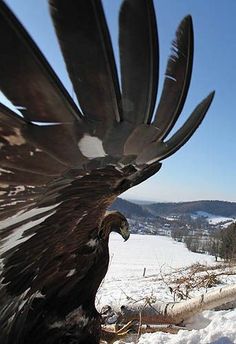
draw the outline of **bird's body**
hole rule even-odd
[[[15,268],[14,272],[18,271],[18,276],[14,276],[18,282],[16,287],[20,286],[21,279],[26,286],[26,278],[30,279],[29,284],[37,284],[37,291],[34,292],[32,286],[25,300],[21,290],[12,289],[12,295],[20,294],[16,302],[19,302],[18,309],[19,312],[13,333],[15,337],[9,338],[10,342],[16,340],[17,336],[24,336],[24,343],[32,343],[32,337],[35,344],[46,343],[72,343],[76,342],[83,343],[94,343],[99,342],[100,334],[100,316],[95,307],[95,297],[98,288],[107,271],[109,261],[108,240],[111,231],[116,231],[122,235],[126,241],[129,236],[127,220],[119,212],[111,212],[104,215],[102,223],[93,232],[88,241],[80,248],[65,248],[67,243],[58,241],[55,246],[50,247],[52,257],[52,261],[44,260],[43,257],[45,250],[36,253],[30,249],[34,247],[34,243],[28,243],[23,252],[24,258],[28,257],[26,253],[38,256],[42,254],[41,262],[40,259],[37,264],[32,257],[27,259],[33,263],[32,269],[30,269],[30,262],[26,273],[24,268]],[[2,283],[7,283],[7,278],[11,278],[8,274],[13,273],[12,269],[13,261],[22,261],[23,257],[17,255],[17,253],[12,255],[9,264],[10,266],[8,271],[8,264],[5,264],[5,271],[9,272],[4,275],[5,279]],[[38,288],[41,282],[37,280],[37,271],[41,271],[43,275],[42,287]],[[63,259],[65,264],[62,269],[56,268],[57,262]],[[66,252],[67,257],[61,257],[60,252]],[[15,307],[12,310],[12,317],[15,313]],[[11,308],[7,312],[10,317]],[[86,223],[84,223],[82,228],[86,228]],[[68,237],[68,243],[73,242]],[[120,228],[124,228],[124,231],[120,232]],[[78,240],[74,238],[74,243]],[[57,253],[52,251],[57,249]],[[91,342],[89,339],[91,335]]]
[[[154,8],[151,0],[124,0],[120,14],[120,29],[121,91],[119,84],[110,38],[101,2],[97,0],[50,0],[49,4],[56,32],[66,64],[81,110],[75,104],[28,34],[4,3],[0,1],[0,89],[21,113],[21,117],[0,103],[0,265],[0,344],[53,344],[64,343],[95,344],[100,342],[100,317],[95,307],[96,292],[107,271],[109,259],[108,244],[110,231],[117,231],[126,238],[127,222],[121,214],[105,212],[119,194],[157,173],[161,166],[160,161],[171,155],[187,141],[202,121],[213,98],[213,92],[199,104],[185,124],[169,139],[164,141],[181,113],[186,97],[191,77],[193,53],[193,33],[191,16],[184,18],[177,31],[172,54],[168,62],[166,76],[160,102],[154,115],[158,77],[158,42]]]

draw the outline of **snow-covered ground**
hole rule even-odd
[[[187,250],[184,244],[176,242],[167,237],[142,235],[131,235],[130,239],[124,243],[119,235],[113,234],[110,239],[110,264],[108,272],[104,281],[97,295],[97,307],[100,308],[105,305],[110,305],[114,307],[119,307],[125,303],[138,301],[142,299],[152,297],[162,301],[173,301],[173,297],[165,280],[165,276],[171,276],[178,273],[178,269],[198,262],[210,265],[214,265],[214,258],[210,256],[191,252]],[[159,332],[152,334],[145,334],[141,336],[137,343],[142,344],[162,344],[160,343],[174,344],[178,343],[193,344],[203,343],[225,344],[236,343],[236,310],[229,311],[206,311],[194,318],[190,319],[186,325],[191,331],[182,330],[175,334],[170,334]],[[236,276],[231,276],[222,283],[236,283]],[[142,276],[146,267],[145,277]],[[197,293],[203,292],[203,289],[196,292]],[[126,343],[123,340],[119,343]]]
[[[210,224],[215,225],[221,223],[226,223],[227,225],[227,226],[235,221],[235,219],[228,217],[219,216],[215,215],[206,212],[200,211],[198,211],[191,217],[195,218],[201,216],[206,218],[209,223]]]

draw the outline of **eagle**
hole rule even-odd
[[[189,140],[203,119],[214,97],[214,91],[200,102],[187,120],[174,134],[170,133],[180,115],[185,102],[191,78],[193,59],[193,28],[191,16],[185,16],[177,29],[168,61],[160,101],[156,107],[158,81],[159,47],[155,12],[152,0],[123,0],[119,15],[119,52],[120,64],[118,73],[109,32],[101,0],[49,0],[50,13],[66,66],[77,100],[73,100],[25,29],[5,3],[0,0],[0,89],[15,109],[0,105],[0,265],[0,344],[73,344],[99,344],[101,329],[100,316],[95,307],[96,292],[107,271],[109,258],[108,242],[111,231],[119,232],[126,241],[129,236],[128,222],[121,213],[108,211],[109,207],[120,194],[150,177],[159,171],[162,161],[174,153]]]

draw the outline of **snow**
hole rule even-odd
[[[215,215],[202,211],[198,211],[191,217],[195,218],[193,217],[201,216],[206,218],[209,223],[209,224],[216,225],[220,223],[222,223],[227,222],[227,226],[228,225],[233,222],[234,222],[234,220],[233,218],[220,216]]]
[[[165,266],[165,270],[170,267],[175,268],[183,267],[187,264],[189,265],[196,262],[207,263],[215,262],[213,256],[190,252],[183,243],[176,242],[168,237],[163,236],[139,235],[131,234],[130,238],[127,242],[123,243],[123,239],[117,233],[112,233],[109,245],[110,249],[111,265],[106,276],[106,280],[113,278],[121,277],[142,276],[144,267],[146,270],[146,276],[148,276],[159,273],[161,267]]]
[[[176,335],[164,333],[144,334],[137,343],[141,344],[159,344],[163,343],[174,344],[200,344],[227,344],[236,343],[236,331],[235,327],[236,315],[236,311],[220,311],[216,312],[212,311],[204,311],[203,315],[199,316],[194,319],[197,323],[200,322],[204,327],[200,329],[188,331],[184,330],[180,330]]]
[[[110,305],[115,308],[128,303],[151,297],[157,300],[166,301],[173,301],[173,296],[170,292],[168,285],[163,277],[167,274],[172,275],[178,273],[178,269],[198,262],[202,264],[215,265],[214,258],[207,255],[194,253],[187,250],[184,244],[176,242],[167,237],[143,235],[131,235],[130,239],[124,243],[122,239],[116,234],[112,234],[110,240],[110,264],[108,272],[104,281],[98,292],[97,299],[97,305],[98,309],[105,305]],[[162,343],[173,344],[181,343],[184,344],[225,344],[236,343],[236,310],[235,310],[213,311],[206,311],[186,321],[184,325],[192,331],[185,330],[181,330],[176,334],[172,334],[161,332],[143,334],[138,341],[128,341],[120,340],[115,343],[162,344]],[[236,276],[229,276],[226,283],[236,283]],[[143,276],[144,268],[146,268],[145,278]]]
[[[220,217],[216,217],[208,218],[208,221],[209,223],[214,225],[217,224],[224,222],[227,222],[228,224],[233,222],[234,220],[230,218],[222,217],[218,216]]]
[[[178,216],[168,216],[170,217],[165,217],[165,219],[170,221],[174,221],[178,219]]]

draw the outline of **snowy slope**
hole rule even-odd
[[[210,256],[195,253],[188,251],[182,243],[178,243],[167,237],[153,236],[132,235],[129,241],[123,243],[120,237],[114,234],[110,239],[110,254],[111,260],[109,270],[97,296],[97,307],[100,308],[107,304],[119,308],[122,304],[152,296],[158,300],[167,301],[173,301],[173,298],[168,287],[163,278],[167,274],[172,275],[179,268],[190,265],[197,262],[210,264],[214,265],[214,259]],[[139,340],[134,343],[143,344],[159,344],[163,343],[172,344],[180,343],[193,344],[204,343],[225,344],[236,343],[236,310],[230,311],[206,311],[193,319],[188,320],[187,327],[193,329],[192,331],[179,331],[178,334],[167,334],[162,332],[142,335]],[[236,277],[230,276],[226,282],[231,283],[236,283]],[[146,275],[143,277],[144,268],[146,268]],[[121,340],[119,343],[128,343]],[[202,293],[203,289],[198,291]]]
[[[234,222],[234,220],[233,218],[220,216],[214,215],[206,212],[200,211],[199,211],[192,215],[193,219],[195,216],[195,218],[200,216],[205,217],[210,224],[215,225],[221,223],[227,223],[227,225],[228,225],[233,222]]]
[[[168,267],[177,268],[182,267],[197,262],[204,262],[209,263],[214,262],[214,258],[211,256],[191,252],[186,248],[184,244],[174,241],[168,237],[163,236],[139,235],[132,234],[129,240],[124,243],[122,239],[118,234],[114,233],[111,236],[109,245],[110,249],[111,265],[105,280],[110,280],[111,278],[136,276],[141,277],[144,269],[146,266],[146,276],[148,276],[159,273],[161,267],[165,267],[165,271]]]

